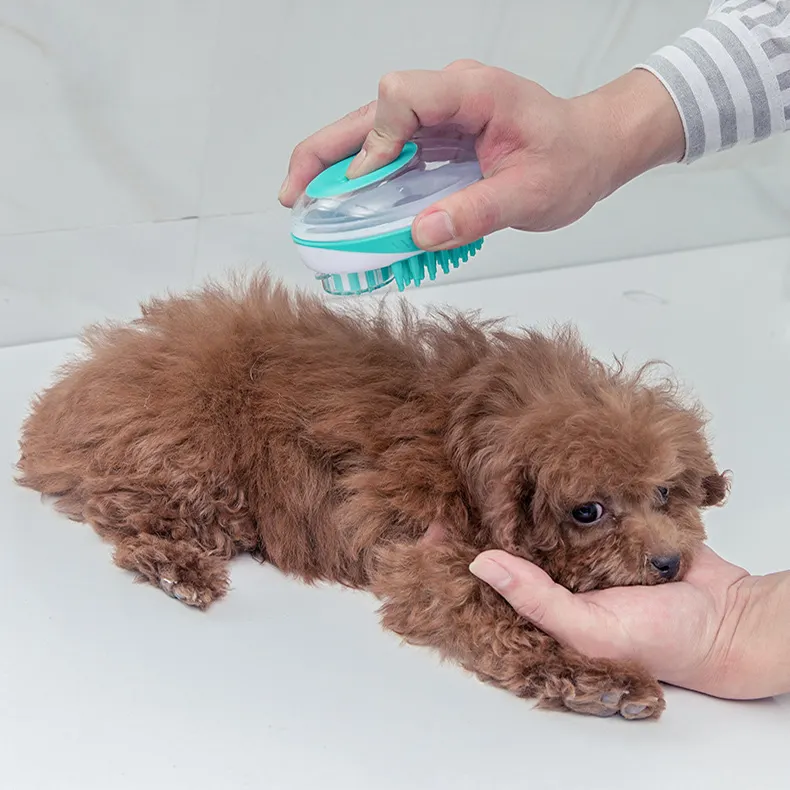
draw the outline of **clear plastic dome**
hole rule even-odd
[[[294,206],[292,214],[292,233],[297,238],[315,242],[367,237],[409,226],[417,214],[438,200],[483,179],[476,156],[473,137],[437,135],[414,138],[412,150],[405,148],[394,169],[384,168],[360,179],[346,180],[345,173],[351,158],[334,165],[322,174],[322,185],[312,190],[315,180]]]

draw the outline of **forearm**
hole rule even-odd
[[[712,692],[718,696],[735,699],[755,699],[790,693],[790,571],[759,577],[748,577],[742,580],[734,591],[727,615],[720,630],[718,668],[712,682]]]
[[[687,32],[673,44],[663,48],[628,73],[597,90],[573,100],[591,133],[599,160],[599,194],[602,199],[637,176],[663,164],[695,161],[703,156],[741,144],[760,141],[790,128],[790,3],[773,0],[721,0],[712,4],[711,13],[702,25]]]
[[[667,90],[657,78],[643,70],[634,70],[590,93],[573,100],[589,128],[595,142],[600,174],[599,192],[602,199],[636,177],[660,165],[679,162],[683,157],[686,143],[682,121],[676,106]]]

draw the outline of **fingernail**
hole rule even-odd
[[[482,558],[478,557],[470,564],[469,569],[473,575],[490,585],[495,589],[500,590],[506,587],[511,582],[512,577],[506,569],[497,563],[487,558]]]
[[[280,198],[286,193],[289,185],[289,176],[286,176],[282,184],[278,194]]]
[[[414,238],[416,243],[423,248],[431,248],[446,244],[455,237],[455,231],[449,214],[445,211],[435,211],[422,218],[416,225],[414,229]]]
[[[356,171],[361,167],[367,155],[367,150],[363,147],[352,161],[347,169],[346,174],[347,178],[352,178],[356,175]]]

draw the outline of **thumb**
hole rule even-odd
[[[565,588],[557,584],[541,569],[532,563],[499,550],[494,550],[481,553],[470,565],[470,571],[477,577],[491,586],[504,597],[516,612],[562,643],[573,645],[578,639],[579,633],[587,630],[592,613],[587,602],[575,596]]]
[[[412,228],[413,241],[424,250],[449,249],[472,242],[495,231],[523,222],[525,194],[524,186],[513,172],[503,170],[495,175],[480,181],[453,194],[431,206],[415,218]]]

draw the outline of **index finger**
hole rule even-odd
[[[331,165],[357,152],[373,125],[376,102],[373,101],[316,132],[296,146],[290,158],[287,176],[279,195],[279,201],[286,207],[291,207],[313,178]]]
[[[488,100],[484,91],[480,91],[478,81],[474,76],[475,69],[458,67],[437,71],[420,70],[396,72],[384,76],[380,82],[374,121],[358,155],[348,168],[347,174],[350,179],[366,174],[391,162],[401,151],[405,143],[422,127],[430,127],[453,123],[466,133],[478,135],[487,121]]]

